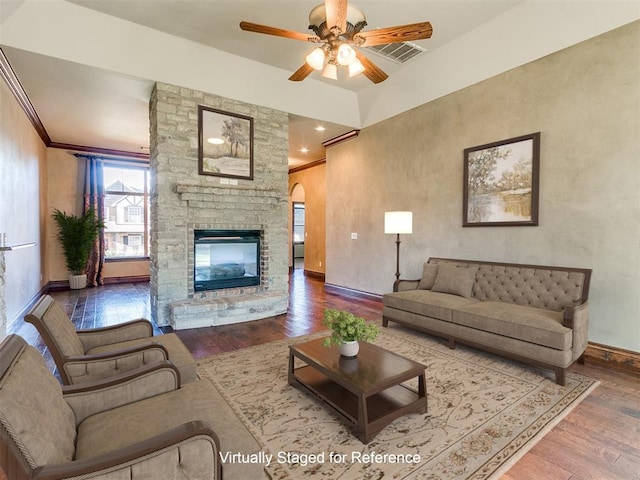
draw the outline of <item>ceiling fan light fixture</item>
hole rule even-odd
[[[357,57],[354,61],[349,64],[348,69],[349,73],[349,77],[352,77],[364,72],[365,68]]]
[[[350,45],[346,43],[342,43],[338,48],[337,55],[337,60],[340,65],[347,66],[351,64],[356,58],[356,53]]]
[[[322,74],[323,77],[335,80],[337,80],[337,68],[336,64],[332,63],[328,63],[325,67]]]
[[[323,66],[324,66],[325,56],[324,50],[321,47],[316,48],[310,53],[306,57],[306,63],[310,66],[315,70],[322,70]]]

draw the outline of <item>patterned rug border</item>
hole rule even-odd
[[[566,371],[567,380],[571,379],[579,383],[579,387],[574,388],[570,394],[563,396],[560,402],[556,403],[551,410],[546,412],[522,432],[510,441],[507,448],[502,448],[478,469],[467,476],[467,480],[479,479],[486,480],[497,480],[511,468],[547,434],[557,425],[599,385],[599,381],[578,373]],[[457,361],[472,363],[463,356],[470,355],[485,367],[496,370],[491,365],[506,362],[507,366],[513,365],[517,368],[530,370],[542,375],[552,375],[546,378],[552,382],[553,374],[547,371],[512,361],[503,357],[462,345],[458,345],[453,350],[436,338],[414,331],[392,326],[393,327],[381,329],[381,334],[393,337],[397,340],[413,342],[417,346],[427,347],[443,355],[455,357]],[[282,349],[287,350],[289,345],[327,336],[330,332],[324,331],[296,337],[287,338],[214,355],[198,360],[198,368],[206,368],[209,364],[252,351]],[[218,388],[222,396],[262,447],[269,451],[269,445],[265,444],[259,433],[238,409],[238,405],[222,388]],[[508,371],[500,371],[499,374],[509,375]],[[217,382],[205,375],[218,387]],[[427,383],[429,380],[429,369],[427,369]],[[427,384],[427,393],[431,393]],[[429,345],[421,345],[426,341]]]

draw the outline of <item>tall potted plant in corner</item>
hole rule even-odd
[[[325,309],[323,323],[326,327],[330,328],[332,332],[330,337],[325,338],[323,342],[325,346],[337,345],[342,356],[349,357],[356,357],[359,350],[359,341],[371,342],[376,338],[379,332],[379,327],[372,323],[368,323],[362,318],[354,315],[348,312],[332,309]]]
[[[86,267],[96,239],[100,229],[105,227],[104,223],[101,218],[97,218],[93,209],[88,209],[82,216],[67,215],[66,212],[55,209],[53,214],[53,218],[58,227],[58,238],[62,246],[67,268],[70,272],[69,279],[70,289],[80,289],[85,288],[87,284]]]

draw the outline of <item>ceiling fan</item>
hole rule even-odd
[[[361,31],[367,24],[364,14],[354,6],[348,5],[348,0],[326,0],[311,10],[309,17],[309,27],[316,35],[312,35],[243,21],[239,24],[242,30],[322,44],[306,56],[306,62],[288,78],[292,81],[302,81],[315,70],[323,70],[323,77],[337,79],[337,65],[347,66],[350,77],[362,73],[375,84],[387,80],[389,76],[364,55],[352,47],[364,47],[431,38],[433,28],[429,22],[424,22],[365,31]]]

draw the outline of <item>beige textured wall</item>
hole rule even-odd
[[[84,180],[84,160],[76,157],[70,152],[66,150],[49,148],[48,153],[48,208],[46,220],[48,226],[47,230],[48,266],[51,281],[67,281],[69,274],[66,267],[62,249],[56,237],[58,229],[51,216],[55,208],[70,214],[78,215],[82,212]],[[103,278],[149,275],[149,260],[137,260],[129,262],[106,262],[103,272]]]
[[[395,269],[395,237],[383,234],[383,215],[386,210],[412,210],[414,214],[414,234],[401,236],[401,270],[403,278],[420,277],[422,261],[435,256],[592,268],[590,340],[640,352],[640,168],[640,21],[626,26],[459,91],[362,130],[358,138],[328,150],[327,185],[327,283],[379,294],[391,290]],[[540,223],[537,227],[462,228],[463,148],[541,131]],[[350,240],[350,232],[358,232],[358,240]]]
[[[79,215],[82,211],[83,170],[81,166],[81,161],[66,150],[49,148],[48,153],[48,195],[47,229],[48,263],[51,281],[67,281],[69,273],[66,268],[62,247],[56,237],[58,232],[57,227],[51,216],[55,208],[70,214]]]
[[[42,212],[44,183],[46,168],[46,148],[4,81],[0,80],[0,233],[6,233],[10,245],[36,242],[37,246],[8,252],[4,252],[5,266],[4,278],[0,280],[0,322],[0,338],[5,336],[7,322],[12,321],[29,301],[36,296],[45,280],[43,264]]]
[[[324,274],[326,270],[326,244],[325,240],[326,230],[326,164],[324,163],[316,166],[295,172],[289,175],[289,192],[291,193],[295,185],[300,185],[304,188],[305,208],[305,226],[306,230],[304,268],[307,271]],[[291,216],[292,207],[290,202],[289,215]]]

